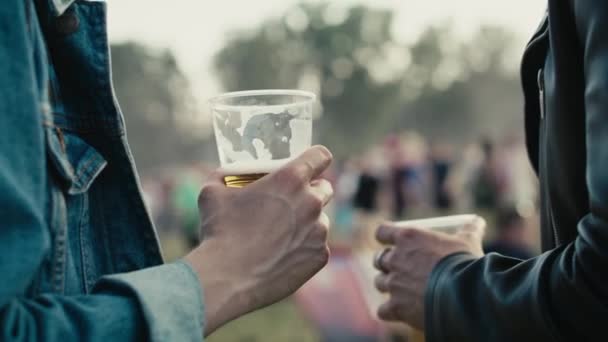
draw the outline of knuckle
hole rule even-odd
[[[300,172],[298,167],[292,167],[288,168],[285,168],[278,171],[275,176],[278,183],[287,186],[291,186],[295,187],[303,183],[303,177]]]
[[[320,264],[323,266],[327,265],[329,261],[330,255],[331,254],[329,248],[326,246],[320,251],[319,256]]]
[[[378,275],[374,280],[374,284],[377,290],[378,290],[383,293],[385,293],[389,291],[387,286],[386,283],[386,279],[384,275]]]
[[[415,239],[418,235],[419,233],[416,229],[412,228],[402,228],[397,234],[397,236],[398,240],[407,241]]]
[[[313,210],[313,212],[320,215],[323,209],[324,205],[324,203],[322,199],[318,197],[315,196],[312,201],[311,206]]]
[[[198,202],[199,206],[204,204],[211,200],[212,200],[218,196],[222,190],[221,186],[215,185],[205,185],[201,190],[198,196]]]
[[[379,280],[379,276],[376,276],[373,283],[375,288],[381,292],[383,292],[383,289],[381,285],[381,281]]]
[[[399,285],[399,281],[397,275],[393,273],[392,273],[388,275],[386,279],[386,288],[389,288],[387,289],[392,290],[398,287]]]
[[[397,257],[395,251],[393,250],[385,255],[383,262],[384,264],[387,268],[392,270],[396,268],[398,265]]]
[[[382,304],[377,310],[377,316],[381,319],[385,320],[387,317],[387,304]]]
[[[381,225],[376,229],[375,234],[375,238],[380,241],[383,240],[384,236],[388,235],[390,229],[388,226],[384,225]]]
[[[394,319],[395,315],[396,305],[392,299],[389,299],[389,301],[383,304],[378,310],[378,316],[382,319],[386,320],[390,320]]]
[[[319,223],[319,225],[317,229],[317,235],[321,240],[326,241],[328,238],[329,232],[329,228],[326,223]]]
[[[388,308],[393,318],[396,319],[400,316],[399,314],[400,308],[399,303],[393,300],[392,299],[389,303]]]
[[[316,217],[315,218],[320,216],[323,210],[324,204],[322,199],[312,194],[311,193],[311,198],[309,204],[309,209],[312,217]]]

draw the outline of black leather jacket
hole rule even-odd
[[[468,254],[456,254],[443,259],[433,272],[426,295],[426,334],[429,341],[608,341],[608,0],[549,0],[548,14],[526,49],[522,66],[522,80],[525,96],[526,134],[530,158],[541,182],[541,219],[543,255],[525,262],[493,254],[475,260]]]

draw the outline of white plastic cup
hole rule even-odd
[[[462,215],[456,215],[421,219],[404,221],[395,222],[394,227],[410,228],[427,229],[448,234],[454,234],[463,227],[474,222],[479,216],[472,214],[466,214]]]

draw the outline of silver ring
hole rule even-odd
[[[389,270],[385,267],[383,263],[383,259],[387,253],[391,251],[393,249],[391,248],[386,248],[381,251],[377,252],[374,257],[374,266],[375,268],[383,273],[389,273]]]

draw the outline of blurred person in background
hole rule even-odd
[[[159,230],[170,231],[177,231],[177,216],[173,206],[172,199],[173,193],[175,190],[174,172],[171,172],[171,176],[167,174],[160,176],[160,204],[158,207],[159,211],[155,214],[154,221],[159,228]]]
[[[523,211],[530,211],[537,201],[537,193],[538,183],[537,178],[530,164],[526,151],[525,140],[521,137],[522,133],[511,133],[504,138],[501,149],[506,181],[505,192],[503,196],[503,201],[507,204],[511,203],[517,207],[524,208]]]
[[[414,132],[406,132],[399,135],[389,135],[385,141],[385,151],[389,166],[390,181],[388,182],[392,196],[392,214],[393,218],[398,219],[402,218],[412,209],[416,209],[422,206],[426,202],[428,195],[429,187],[428,171],[426,163],[426,146],[423,138]]]
[[[183,259],[173,263],[164,263],[152,222],[145,206],[125,134],[124,119],[116,103],[110,76],[105,1],[57,1],[7,0],[0,7],[0,189],[0,241],[2,282],[0,286],[0,341],[199,341],[224,324],[242,315],[280,300],[292,293],[327,263],[328,218],[321,211],[332,195],[331,184],[319,177],[332,162],[331,152],[321,146],[312,148],[286,166],[244,189],[228,189],[219,174],[213,175],[198,196],[198,206],[203,218],[200,228],[204,240]]]
[[[195,167],[191,166],[179,174],[175,181],[175,185],[171,199],[171,206],[176,214],[176,223],[186,240],[187,245],[190,250],[195,247],[200,243],[199,228],[200,224],[199,217],[199,209],[197,205],[197,200],[202,181],[204,177],[203,173]]]
[[[450,192],[448,181],[451,173],[453,164],[452,157],[453,152],[450,148],[450,146],[443,143],[437,143],[432,146],[430,160],[432,175],[432,182],[433,204],[436,209],[443,210],[447,210],[451,209],[453,205],[452,196]]]
[[[364,215],[372,215],[377,213],[379,209],[379,195],[381,190],[383,179],[383,167],[379,162],[378,156],[379,152],[377,148],[372,148],[362,156],[357,159],[356,165],[359,170],[356,185],[356,189],[353,198],[353,207]]]
[[[383,157],[382,151],[380,146],[372,146],[363,154],[357,158],[358,178],[355,192],[353,196],[354,219],[355,241],[355,246],[361,247],[365,249],[376,245],[373,236],[373,230],[380,220],[385,209],[384,197],[385,183],[387,168],[386,162]]]
[[[455,161],[452,171],[448,180],[448,186],[456,207],[463,210],[468,210],[474,207],[474,195],[473,191],[476,180],[477,170],[479,170],[482,160],[481,152],[478,144],[471,143],[465,145]]]
[[[375,213],[378,208],[378,195],[381,185],[381,179],[370,167],[367,160],[361,160],[360,163],[361,170],[358,176],[356,190],[353,197],[353,207],[363,213],[370,214]]]
[[[507,206],[499,209],[496,215],[496,237],[489,243],[484,246],[485,253],[495,252],[505,256],[526,260],[531,258],[535,255],[529,246],[527,231],[527,221],[514,206]]]
[[[342,168],[337,177],[335,189],[334,203],[336,208],[335,213],[334,228],[332,232],[337,234],[342,238],[350,239],[353,237],[354,229],[354,198],[355,194],[358,189],[359,175],[359,171],[357,168],[355,159],[348,159],[343,164]]]
[[[390,178],[389,182],[390,186],[393,204],[392,214],[394,218],[402,218],[406,210],[406,183],[408,175],[410,171],[406,154],[406,150],[401,139],[398,135],[389,135],[385,140],[385,152],[387,156]]]
[[[401,138],[405,148],[406,163],[404,189],[408,209],[412,211],[428,208],[431,204],[432,194],[432,183],[431,168],[429,164],[429,151],[426,140],[423,136],[415,132],[405,132]]]
[[[377,232],[377,240],[392,247],[379,254],[376,264],[383,273],[376,280],[376,288],[390,294],[388,301],[381,306],[378,313],[381,318],[406,322],[425,331],[427,341],[603,341],[608,310],[608,252],[608,40],[604,34],[608,29],[608,1],[564,1],[550,0],[545,17],[524,52],[521,73],[525,99],[525,121],[529,157],[539,177],[541,200],[540,216],[543,254],[525,261],[492,253],[484,255],[482,245],[485,223],[479,219],[463,228],[453,236],[420,229],[398,227],[389,223],[380,227]]]
[[[498,207],[502,200],[502,195],[505,189],[506,181],[504,164],[498,149],[494,143],[488,139],[484,139],[480,142],[483,158],[476,174],[474,182],[472,185],[473,193],[473,200],[475,208],[482,209],[494,209]]]

